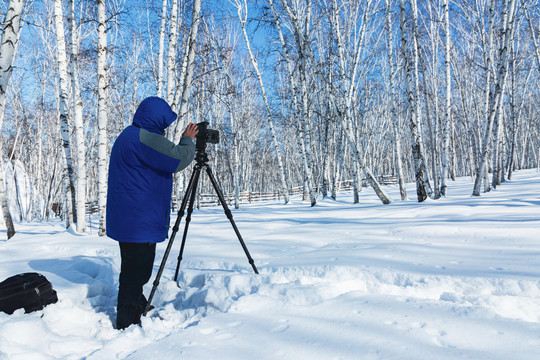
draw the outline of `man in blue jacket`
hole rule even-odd
[[[188,125],[179,144],[175,144],[164,137],[164,130],[178,117],[165,100],[157,97],[150,97],[141,102],[134,116],[132,124],[122,131],[112,147],[109,167],[106,222],[107,236],[119,242],[121,255],[121,270],[120,274],[117,313],[117,329],[123,329],[133,324],[139,324],[147,302],[142,292],[143,287],[151,277],[155,253],[156,243],[164,241],[168,235],[173,173],[185,168],[194,160],[195,148],[193,140],[197,133],[197,127],[194,123]]]

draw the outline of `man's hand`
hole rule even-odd
[[[195,136],[196,136],[198,132],[198,128],[196,124],[192,123],[189,123],[182,136],[187,136],[191,138],[193,140]]]

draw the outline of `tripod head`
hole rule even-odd
[[[206,153],[206,149],[204,149],[201,151],[197,150],[195,158],[196,162],[196,166],[203,167],[208,165],[209,158],[208,160],[208,154]]]

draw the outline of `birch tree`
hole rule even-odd
[[[284,202],[286,205],[289,201],[289,193],[285,173],[285,169],[274,123],[269,102],[264,84],[258,65],[257,61],[253,53],[247,32],[245,26],[247,18],[247,2],[244,0],[242,4],[241,0],[235,0],[235,2],[230,4],[235,6],[237,10],[237,15],[239,19],[246,46],[248,51],[251,63],[256,74],[267,113],[266,117],[271,131],[272,142],[276,156],[280,178],[282,191],[284,195]]]
[[[338,52],[338,58],[339,80],[336,85],[340,92],[335,102],[338,107],[337,114],[345,114],[347,122],[351,122],[350,126],[353,128],[352,119],[352,114],[344,109],[352,107],[353,97],[356,91],[354,81],[358,67],[358,63],[365,44],[366,30],[367,17],[371,10],[372,0],[366,1],[362,16],[362,22],[357,34],[355,33],[345,37],[359,40],[352,45],[353,57],[349,65],[345,55],[345,45],[341,28],[340,19],[340,11],[336,0],[333,0],[330,22],[333,28],[337,44]],[[359,203],[359,198],[358,193],[359,183],[357,167],[356,161],[353,161],[352,171],[353,173],[353,191],[354,203]],[[359,8],[355,8],[353,12],[358,15]],[[355,23],[358,19],[354,16],[351,22]],[[355,140],[358,140],[358,134],[355,134]],[[358,3],[358,6],[362,3]],[[351,76],[348,76],[349,72]]]
[[[430,144],[431,149],[427,148],[425,153],[431,153],[431,171],[433,178],[434,199],[440,198],[440,172],[439,161],[441,157],[439,148],[440,126],[439,85],[439,43],[441,43],[440,30],[444,16],[432,4],[430,0],[425,3],[427,10],[427,18],[424,17],[425,27],[429,41],[429,46],[423,47],[424,51],[424,56],[420,56],[420,67],[423,79],[423,87],[425,112],[425,116],[428,129]],[[426,166],[426,172],[429,172]]]
[[[413,47],[414,91],[415,102],[414,102],[416,119],[415,122],[415,126],[411,125],[411,127],[417,127],[417,130],[413,130],[413,135],[418,146],[418,154],[423,170],[424,179],[423,184],[425,188],[427,196],[431,197],[433,193],[429,178],[429,174],[426,161],[422,131],[422,122],[420,100],[420,84],[419,86],[420,78],[419,72],[420,62],[420,46],[419,44],[420,40],[418,20],[418,11],[417,0],[410,0],[411,12],[412,13],[413,25],[412,30]]]
[[[297,113],[300,117],[297,122],[298,128],[298,138],[304,171],[304,188],[307,192],[312,206],[316,205],[316,199],[313,187],[313,179],[311,158],[310,154],[311,148],[308,133],[310,119],[308,107],[308,61],[311,61],[312,53],[309,44],[309,35],[311,23],[312,0],[306,0],[304,18],[300,20],[298,11],[293,11],[286,0],[282,0],[281,3],[290,20],[297,50],[298,56],[298,64],[299,84],[298,89],[300,96],[300,104]]]
[[[496,71],[494,67],[494,40],[495,0],[490,0],[488,7],[488,32],[487,47],[485,57],[486,70],[485,68],[486,78],[484,96],[484,123],[483,128],[487,131],[490,120],[490,115],[489,111],[490,102],[493,97],[492,87],[493,75]],[[482,179],[484,183],[484,191],[486,192],[490,190],[489,180],[488,165],[487,161],[486,161],[482,170],[484,175],[484,179]],[[482,155],[483,140],[480,134],[479,139],[479,147],[478,152]],[[480,164],[482,156],[480,155],[478,160]]]
[[[484,136],[480,162],[477,172],[472,195],[476,196],[480,196],[480,188],[485,174],[488,158],[494,121],[500,110],[500,103],[504,94],[504,89],[508,73],[508,49],[510,45],[511,35],[511,31],[514,19],[515,9],[515,0],[504,0],[503,5],[503,18],[501,28],[501,33],[502,37],[497,69],[498,75],[495,87],[494,94],[490,96],[489,109],[489,116]]]
[[[533,23],[533,19],[532,14],[531,16],[529,12],[527,9],[526,14],[527,19],[529,26],[529,30],[534,48],[534,53],[539,72],[540,70],[540,48],[539,41],[536,34],[537,29],[536,31],[534,24]],[[532,5],[533,9],[534,12],[534,5]]]
[[[201,12],[201,0],[194,0],[193,4],[192,19],[190,30],[185,48],[184,58],[182,64],[179,80],[179,85],[176,90],[176,94],[172,103],[173,110],[178,109],[178,119],[176,126],[175,138],[175,143],[180,142],[181,132],[183,125],[183,120],[187,113],[188,109],[188,102],[191,86],[193,76],[194,66],[195,50],[199,25],[201,21],[200,10]]]
[[[389,78],[388,77],[389,83],[390,99],[389,97],[390,105],[390,115],[393,121],[394,127],[396,161],[397,172],[401,198],[403,200],[407,200],[407,193],[405,187],[402,161],[401,146],[401,132],[399,118],[397,115],[396,106],[397,101],[395,93],[395,77],[393,55],[393,38],[391,8],[391,0],[385,0],[386,6],[386,21],[387,41],[386,43],[388,55],[387,55]]]
[[[412,151],[415,170],[416,187],[418,202],[422,202],[428,198],[427,184],[425,182],[425,162],[423,158],[421,143],[420,130],[418,125],[419,119],[418,108],[418,85],[415,86],[415,80],[417,77],[413,76],[419,74],[413,68],[413,64],[409,55],[408,46],[406,20],[405,0],[400,0],[400,17],[401,39],[401,46],[402,52],[405,62],[407,93],[408,111],[410,119],[410,124],[412,135]],[[418,53],[416,48],[415,54]]]
[[[357,145],[357,137],[351,120],[352,116],[352,104],[356,86],[360,56],[364,44],[364,40],[367,21],[366,17],[373,2],[367,1],[361,28],[358,35],[358,42],[355,46],[354,58],[351,65],[349,79],[344,72],[345,68],[343,50],[343,43],[340,35],[337,35],[338,45],[338,51],[340,59],[340,70],[342,78],[346,81],[345,92],[345,100],[342,100],[342,106],[338,113],[340,122],[354,159],[365,174],[368,182],[384,205],[390,203],[390,200],[369,168],[365,164],[363,159],[364,155],[360,154],[360,150]],[[336,17],[332,20],[335,33],[339,34],[339,25]],[[333,5],[333,11],[336,16],[337,4],[334,0]],[[356,165],[353,161],[353,169]]]
[[[178,35],[177,31],[178,27],[178,0],[172,0],[171,11],[170,28],[168,40],[167,70],[167,94],[166,98],[168,103],[172,104],[174,100],[175,91],[176,87],[175,78],[175,72],[176,46]]]
[[[99,217],[100,217],[98,234],[103,237],[106,233],[106,205],[107,183],[107,157],[108,151],[107,147],[108,139],[107,127],[108,119],[107,92],[107,36],[106,9],[105,0],[97,0],[98,14],[97,72],[98,76],[98,197]]]
[[[510,110],[512,127],[511,134],[511,143],[508,166],[507,168],[508,174],[507,176],[508,180],[512,180],[512,175],[517,163],[518,150],[517,150],[519,142],[518,139],[520,131],[519,130],[523,128],[522,119],[525,106],[526,91],[522,89],[529,89],[531,78],[535,67],[530,67],[526,77],[523,81],[521,87],[519,87],[519,81],[517,72],[518,65],[517,52],[516,48],[519,44],[519,43],[512,46],[512,61],[511,84]]]
[[[6,97],[7,91],[12,73],[14,57],[17,48],[21,27],[21,19],[25,3],[25,0],[10,0],[8,6],[7,12],[4,19],[2,33],[0,48],[0,131],[2,130],[5,111]],[[7,201],[5,192],[4,167],[0,168],[0,200],[3,217],[7,230],[7,238],[8,240],[15,235],[15,229]],[[1,141],[0,143],[0,151],[1,149]]]
[[[443,154],[442,163],[441,186],[440,193],[443,197],[447,195],[447,181],[449,170],[450,135],[451,121],[451,84],[450,61],[450,51],[451,41],[449,15],[449,0],[443,0],[444,25],[445,31],[445,72],[446,92],[445,117],[443,131]]]
[[[86,231],[85,215],[86,193],[86,154],[84,137],[83,132],[83,107],[80,88],[79,67],[79,44],[78,31],[75,16],[75,5],[73,0],[68,1],[69,10],[68,20],[70,28],[70,47],[69,74],[71,81],[71,87],[73,115],[73,121],[75,136],[77,160],[76,165],[76,218],[77,232],[82,233]]]
[[[67,209],[66,226],[69,227],[74,221],[76,206],[75,184],[71,148],[70,144],[69,97],[68,89],[69,83],[67,68],[66,50],[64,24],[62,4],[62,0],[54,0],[54,14],[56,29],[57,53],[56,51],[59,81],[59,112],[61,128],[61,134],[63,142],[62,146],[64,150],[67,180],[65,182],[66,186],[65,193],[67,197],[66,205]]]
[[[167,10],[167,6],[168,0],[163,0],[162,7],[160,29],[159,45],[158,56],[158,68],[157,91],[157,96],[162,98],[163,84],[163,65],[164,47],[164,43],[166,24]],[[98,1],[98,12],[99,10],[99,3]]]
[[[493,151],[493,166],[492,187],[495,188],[504,181],[504,166],[503,162],[504,142],[504,123],[506,115],[503,108],[503,103],[502,99],[499,103],[499,109],[495,124]],[[520,25],[515,20],[511,22],[509,31],[510,33],[510,39],[509,43],[510,49],[507,49],[508,55],[506,74],[508,74],[510,67],[510,57],[513,56],[514,40],[514,35],[517,27]],[[501,99],[505,97],[508,80],[503,83],[501,94]]]

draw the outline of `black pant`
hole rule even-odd
[[[133,243],[119,242],[121,255],[121,270],[119,278],[118,307],[117,305],[117,329],[123,329],[133,324],[140,324],[140,318],[146,307],[147,301],[142,292],[144,284],[148,282],[152,273],[156,244],[154,243]]]

